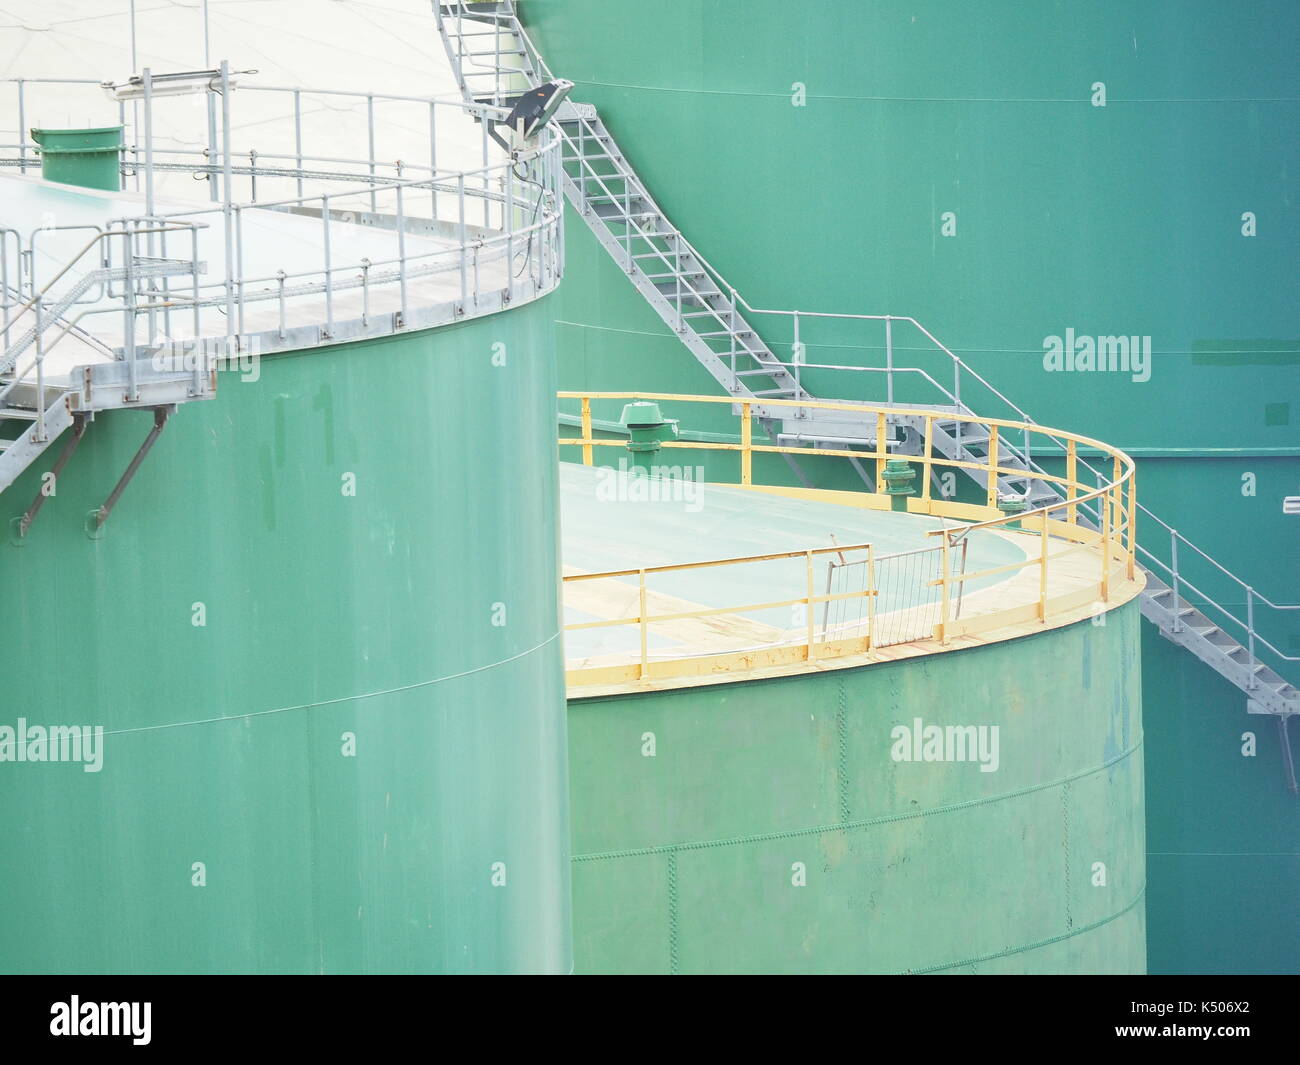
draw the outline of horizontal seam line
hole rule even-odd
[[[468,670],[392,688],[271,709],[191,721],[177,722],[106,731],[103,736],[120,735],[215,723],[243,720],[268,715],[318,708],[414,690],[469,676],[513,662],[533,654],[557,640],[560,633],[556,633],[544,641],[515,655]]]
[[[914,970],[906,970],[907,974],[920,975],[948,970],[1038,949],[1097,929],[1127,914],[1143,900],[1146,889],[1145,882],[1137,895],[1132,901],[1120,910],[1089,924],[1049,938],[956,962],[926,967]]]
[[[903,812],[853,821],[714,840],[684,842],[618,851],[598,852],[572,856],[572,862],[587,862],[745,844],[868,827],[879,824],[930,816],[1007,800],[1065,784],[1100,772],[1128,758],[1142,748],[1144,740],[1139,740],[1135,745],[1099,765],[1053,781],[1036,784],[994,796],[969,800],[924,810]]]

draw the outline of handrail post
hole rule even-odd
[[[941,583],[941,615],[938,634],[940,643],[946,645],[949,641],[950,589],[950,552],[949,533],[945,529],[941,535],[942,576]]]
[[[1173,602],[1173,616],[1172,631],[1176,633],[1183,631],[1180,617],[1180,581],[1178,567],[1178,535],[1176,530],[1171,529],[1171,567]]]
[[[27,128],[25,117],[25,100],[24,79],[20,78],[17,81],[17,99],[19,132],[20,173],[25,174],[27,157],[26,152]],[[134,137],[136,132],[133,128],[132,132]]]
[[[593,465],[592,424],[590,396],[583,396],[581,401],[582,433],[584,442],[582,448],[583,464],[589,467]]]
[[[369,193],[371,213],[377,212],[377,199],[375,187],[376,167],[374,98],[373,94],[367,94],[368,157],[368,166],[370,178],[370,193]]]
[[[931,455],[932,450],[933,424],[934,420],[932,415],[925,415],[925,423],[924,442],[922,460],[922,500],[928,502],[931,498],[931,486],[933,471],[933,461]]]
[[[296,183],[298,199],[302,199],[304,195],[303,178],[303,172],[304,166],[302,144],[302,131],[301,92],[298,88],[293,90],[296,167],[297,168]]]
[[[1108,502],[1107,493],[1100,498],[1100,507],[1102,523],[1101,540],[1101,567],[1100,598],[1102,602],[1109,602],[1111,527],[1111,508]]]
[[[35,335],[37,382],[38,399],[37,403],[36,434],[38,441],[43,442],[46,438],[46,433],[44,417],[45,411],[44,358],[42,308],[42,298],[37,296],[34,304],[35,314]]]
[[[325,282],[326,332],[327,337],[333,337],[333,301],[332,268],[330,237],[330,211],[328,201],[328,195],[322,195],[323,245],[323,253]]]
[[[877,412],[876,439],[876,494],[882,494],[886,488],[883,475],[886,461],[886,415],[882,412]]]
[[[198,226],[192,225],[190,229],[191,245],[191,277],[192,325],[195,346],[201,352],[205,350],[202,340],[202,333],[200,299],[200,284]],[[197,392],[203,389],[202,374],[196,358],[196,364],[194,383]]]
[[[1127,577],[1130,581],[1135,579],[1137,542],[1136,537],[1136,527],[1137,507],[1135,483],[1136,479],[1136,468],[1130,470],[1128,493],[1128,513],[1127,517],[1128,539]]]
[[[867,548],[867,607],[868,629],[868,650],[874,654],[876,646],[875,631],[875,601],[876,597],[874,547],[869,544]]]
[[[125,280],[124,295],[124,317],[125,331],[123,352],[127,367],[128,384],[127,395],[128,401],[133,402],[138,399],[136,362],[136,280],[134,270],[135,257],[132,234],[127,226],[123,227],[123,243],[125,247],[124,276]]]
[[[795,399],[802,399],[801,373],[800,366],[803,361],[800,344],[800,312],[796,309],[793,313],[793,356],[795,387]],[[799,414],[804,412],[796,412]]]
[[[749,402],[743,402],[742,407],[741,442],[742,451],[741,462],[741,483],[748,486],[752,484],[752,443],[751,406]]]
[[[513,303],[514,295],[514,234],[515,216],[514,193],[514,167],[507,164],[505,168],[506,184],[506,195],[504,211],[504,229],[506,236],[506,280],[507,284],[506,303]],[[398,191],[400,205],[400,185]]]
[[[462,171],[458,176],[457,194],[458,198],[458,217],[460,250],[459,261],[461,296],[460,313],[464,314],[468,304],[468,283],[466,258],[467,244],[465,186],[465,175]]]
[[[152,76],[150,68],[146,67],[141,71],[144,112],[144,133],[146,162],[145,175],[146,215],[151,217],[155,214],[154,193],[152,111]]]
[[[1038,613],[1038,620],[1043,624],[1046,620],[1046,608],[1048,569],[1049,541],[1048,534],[1048,514],[1045,510],[1040,516],[1041,526],[1041,537]]]
[[[730,366],[732,377],[731,383],[733,391],[740,391],[739,380],[736,378],[737,338],[736,328],[737,312],[736,300],[737,296],[736,290],[733,285],[730,289],[729,323],[730,359]]]
[[[892,316],[885,315],[886,363],[887,401],[892,404],[894,399],[893,364],[892,325]]]
[[[1248,666],[1249,674],[1247,682],[1248,689],[1255,690],[1258,686],[1255,665],[1255,637],[1253,597],[1254,597],[1253,587],[1247,586],[1247,625],[1248,647]]]
[[[436,147],[437,133],[436,104],[431,100],[429,106],[430,175],[431,207],[431,219],[438,220],[437,199],[437,151]]]
[[[623,195],[624,199],[623,208],[625,219],[625,250],[627,261],[627,271],[630,275],[635,273],[635,263],[632,250],[632,222],[630,206],[631,202],[631,184],[625,176]],[[677,256],[674,268],[675,272],[679,274],[681,269],[680,256]],[[664,262],[668,261],[667,256],[663,256]],[[647,240],[647,246],[653,246]]]
[[[679,334],[684,334],[686,330],[686,323],[683,315],[682,294],[682,260],[680,252],[680,246],[678,246],[674,276],[675,290],[676,330]],[[633,222],[629,214],[628,224],[629,230]]]
[[[646,572],[644,566],[638,570],[639,582],[638,592],[639,600],[640,665],[640,674],[639,679],[646,680],[648,672],[648,634]]]
[[[999,427],[991,424],[988,428],[989,433],[987,463],[987,474],[988,478],[987,491],[987,506],[996,508],[999,496],[997,468],[998,462],[998,455]]]
[[[234,206],[234,223],[236,254],[235,260],[238,277],[237,287],[238,293],[238,326],[237,331],[242,337],[245,332],[245,291],[243,246],[242,235],[242,210],[241,206]],[[328,253],[328,238],[325,246]]]
[[[403,188],[400,182],[396,187],[397,235],[399,270],[400,304],[403,328],[407,323],[408,308],[407,291],[407,262],[405,246],[405,220],[403,196]],[[512,257],[508,255],[507,262],[507,274],[513,276]]]
[[[1067,487],[1067,499],[1072,500],[1077,496],[1077,442],[1072,438],[1067,441],[1066,473]],[[1071,503],[1067,510],[1069,525],[1077,525],[1077,504]]]
[[[226,331],[226,358],[232,357],[236,351],[235,336],[235,262],[233,208],[233,176],[231,151],[230,85],[228,60],[222,60],[220,66],[221,88],[222,153],[222,188],[225,276],[224,290],[226,309],[225,321]]]
[[[805,605],[807,637],[806,660],[813,661],[816,656],[814,643],[815,639],[814,607],[813,600],[815,596],[814,583],[814,571],[812,550],[808,549],[805,553],[806,563],[806,590]]]
[[[1120,551],[1126,552],[1126,544],[1123,536],[1127,531],[1127,524],[1124,513],[1124,497],[1123,486],[1119,483],[1122,473],[1121,462],[1117,456],[1113,459],[1111,487],[1107,490],[1107,498],[1112,501],[1114,512],[1112,523],[1116,544]],[[1127,573],[1127,560],[1124,566]]]

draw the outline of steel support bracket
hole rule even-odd
[[[90,539],[99,539],[102,535],[103,528],[120,498],[154,445],[169,419],[176,409],[175,404],[153,407],[154,424],[103,505],[88,513],[85,524],[85,531]]]
[[[72,433],[48,475],[53,478],[53,482],[47,482],[44,475],[36,496],[24,514],[11,521],[11,542],[16,546],[22,546],[31,526],[47,499],[57,491],[57,481],[63,469],[77,448],[83,437],[90,417],[85,414],[75,414],[73,418]],[[48,483],[53,483],[55,487],[53,491],[47,491]]]

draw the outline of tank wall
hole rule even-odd
[[[1145,972],[1143,739],[1136,601],[1107,614],[1104,626],[1085,623],[1019,640],[896,663],[764,681],[571,701],[569,730],[573,770],[575,953],[579,972]],[[999,729],[997,769],[985,773],[975,761],[899,761],[896,728],[918,718],[926,725],[985,725]]]
[[[12,971],[338,972],[567,971],[570,967],[566,750],[558,602],[552,310],[543,302],[451,328],[264,359],[256,384],[223,372],[217,399],[180,408],[96,541],[83,532],[83,517],[103,501],[151,424],[145,415],[113,411],[94,422],[23,547],[0,546],[0,575],[9,617],[0,668],[10,698],[3,723],[103,725],[103,769],[93,774],[71,764],[0,765],[0,967]],[[2,498],[6,517],[19,513],[39,487],[31,470]],[[506,366],[493,365],[495,344],[506,344]]]

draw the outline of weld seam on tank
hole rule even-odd
[[[157,731],[166,729],[244,720],[277,714],[315,709],[411,691],[470,676],[511,663],[535,654],[560,638],[558,632],[541,643],[510,657],[461,672],[393,688],[316,701],[309,703],[184,722],[173,722],[127,729],[105,730],[103,736],[122,735]]]
[[[1028,944],[956,962],[905,971],[910,975],[920,975],[949,970],[1030,951],[1054,944],[1095,930],[1123,917],[1135,908],[1144,899],[1147,886],[1145,880],[1136,897],[1122,909],[1087,925],[1061,934]]]
[[[667,875],[669,930],[669,947],[670,975],[677,975],[680,970],[679,941],[679,909],[677,883],[677,850],[668,851]]]
[[[1070,792],[1068,781],[1062,789],[1061,799],[1062,803],[1064,865],[1065,875],[1065,898],[1066,924],[1067,930],[1073,926],[1072,907],[1071,870],[1071,852],[1069,831],[1070,821],[1069,814],[1070,802],[1069,798]]]
[[[761,834],[704,841],[681,842],[634,849],[578,855],[572,857],[572,862],[586,862],[627,858],[770,841],[866,827],[964,810],[988,804],[1006,801],[1073,782],[1107,770],[1141,750],[1144,742],[1140,739],[1135,745],[1099,765],[1052,781],[1035,784],[994,796],[978,798],[917,811],[908,811],[849,822],[843,822]]]

